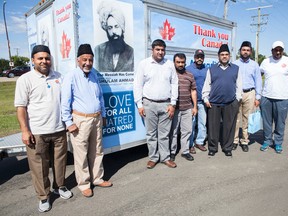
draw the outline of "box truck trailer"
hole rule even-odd
[[[98,75],[104,95],[107,118],[107,124],[103,129],[103,143],[106,154],[146,143],[146,135],[144,123],[137,111],[133,97],[133,87],[134,75],[139,61],[151,55],[151,42],[156,39],[163,39],[166,43],[166,57],[172,59],[175,53],[182,52],[187,55],[187,64],[193,63],[193,56],[196,49],[202,49],[205,53],[205,63],[208,67],[218,61],[217,52],[222,43],[229,44],[233,60],[235,57],[235,37],[236,23],[227,20],[186,8],[187,7],[155,0],[42,0],[26,14],[28,41],[30,53],[35,44],[43,44],[49,46],[53,60],[53,69],[65,75],[76,67],[76,56],[78,45],[88,42],[93,48],[95,57],[94,66],[98,71]],[[117,20],[117,28],[121,29],[126,54],[114,56],[110,52],[115,48],[109,44],[109,37],[106,20],[109,13],[113,13]]]

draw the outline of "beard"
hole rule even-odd
[[[186,68],[184,66],[182,69],[176,68],[176,71],[181,74],[183,74],[186,70]]]
[[[109,42],[110,49],[111,49],[113,54],[120,53],[122,53],[125,49],[125,44],[123,32],[121,36],[114,34],[111,36],[107,33],[108,38]]]

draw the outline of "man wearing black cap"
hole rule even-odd
[[[239,66],[239,70],[242,76],[242,84],[243,92],[242,99],[239,104],[239,110],[237,119],[235,132],[233,146],[233,150],[236,150],[239,142],[243,152],[249,152],[248,142],[249,144],[248,124],[248,120],[249,114],[253,112],[254,108],[259,106],[260,102],[262,86],[262,80],[260,71],[258,63],[249,58],[252,52],[252,47],[250,41],[244,41],[241,45],[239,52],[240,52],[240,58],[233,63]],[[241,124],[242,126],[242,138],[243,139],[239,140],[239,130]]]
[[[199,150],[203,151],[207,151],[207,150],[204,145],[204,141],[206,137],[207,131],[206,127],[207,115],[206,106],[205,108],[204,102],[202,98],[202,91],[207,72],[208,68],[205,67],[204,62],[205,55],[203,50],[199,49],[195,51],[194,58],[194,63],[193,63],[187,67],[187,71],[190,71],[194,76],[196,82],[197,90],[197,104],[198,112],[196,116],[196,118],[194,118],[191,138],[190,141],[190,153],[195,154],[197,154],[196,153],[195,147],[199,149]],[[195,146],[194,148],[194,139],[195,141]],[[196,124],[197,126],[197,132],[196,129]]]
[[[17,107],[17,115],[22,133],[22,141],[26,146],[28,160],[34,186],[35,190],[40,201],[38,209],[41,213],[51,210],[51,205],[49,201],[50,192],[49,165],[51,162],[54,176],[53,189],[54,187],[54,193],[59,195],[64,199],[69,199],[73,195],[64,185],[66,166],[67,148],[67,144],[65,127],[61,119],[61,112],[60,97],[61,83],[62,79],[61,74],[51,69],[51,59],[49,47],[42,45],[36,45],[33,49],[31,54],[32,62],[34,65],[34,69],[20,77],[17,81],[15,93],[15,107]]]
[[[207,73],[202,92],[202,97],[208,110],[208,144],[209,156],[214,156],[218,151],[219,134],[221,119],[222,119],[223,130],[221,135],[222,139],[221,147],[226,156],[232,156],[232,149],[236,123],[239,106],[238,101],[240,101],[242,94],[242,81],[241,74],[238,66],[229,62],[230,58],[230,52],[227,44],[222,44],[218,52],[219,63],[211,66]]]
[[[102,90],[97,77],[97,72],[93,67],[92,69],[94,55],[89,44],[83,44],[78,47],[77,59],[78,67],[74,70],[66,75],[63,84],[61,98],[62,118],[65,123],[68,130],[71,134],[71,140],[74,152],[74,157],[75,173],[78,186],[84,196],[89,197],[93,196],[92,186],[107,187],[111,187],[113,183],[103,180],[104,171],[102,161],[104,153],[103,154],[102,139],[102,127],[106,122],[106,118],[105,108]]]

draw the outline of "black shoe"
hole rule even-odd
[[[225,153],[225,156],[230,156],[231,157],[232,156],[232,152],[231,151],[227,151],[223,153]]]
[[[181,154],[182,157],[189,161],[193,161],[194,159],[192,155],[188,153],[184,154]]]
[[[171,154],[170,157],[170,159],[171,161],[175,161],[175,154]]]
[[[232,150],[236,150],[238,146],[238,144],[234,143],[233,144]]]
[[[244,152],[248,152],[249,150],[249,149],[248,145],[241,145],[242,151]]]
[[[215,152],[211,151],[209,151],[208,154],[210,156],[215,156]]]

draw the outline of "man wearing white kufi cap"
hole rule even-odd
[[[275,41],[272,45],[272,56],[268,57],[261,63],[260,68],[261,73],[264,74],[265,78],[261,101],[260,105],[263,119],[263,123],[264,141],[260,149],[262,151],[268,150],[269,146],[272,146],[278,154],[282,152],[282,145],[284,137],[285,125],[285,121],[287,116],[288,98],[288,90],[287,86],[288,80],[288,57],[283,56],[284,48],[284,43],[281,41]],[[273,121],[275,126],[274,128],[274,132],[272,131],[273,127]]]
[[[95,49],[95,67],[98,71],[103,72],[134,71],[134,49],[124,42],[125,22],[125,17],[121,10],[115,4],[115,2],[107,1],[102,1],[99,6],[97,11],[99,15],[99,19],[102,29],[105,30],[108,38],[108,41],[99,45]]]

